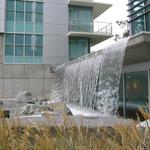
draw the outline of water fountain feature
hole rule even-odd
[[[118,96],[119,90],[119,85],[122,68],[124,55],[128,39],[123,39],[108,47],[104,48],[104,49],[97,52],[80,58],[72,61],[64,65],[58,66],[60,67],[56,69],[56,73],[64,72],[63,81],[63,99],[65,103],[73,105],[80,106],[83,108],[89,109],[93,109],[99,112],[100,114],[105,116],[110,115],[116,113],[117,107],[117,102],[119,95]],[[65,71],[61,71],[63,70],[64,67]]]

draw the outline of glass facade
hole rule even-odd
[[[89,40],[88,38],[74,37],[73,39],[73,37],[69,39],[69,59],[71,60],[82,56],[89,53],[90,49],[89,51]]]
[[[14,0],[7,0],[6,7],[6,21],[5,42],[5,63],[8,64],[20,64],[29,63],[34,64],[39,63],[43,63],[43,12],[43,3],[41,2],[30,1]]]
[[[130,10],[129,8],[130,16],[130,20],[129,22],[131,23],[132,33],[133,35],[138,33],[142,31],[150,31],[150,0],[130,0],[129,4],[130,8],[129,6]]]
[[[132,117],[133,119],[133,117],[137,118],[136,113],[138,113],[140,107],[143,108],[147,108],[148,104],[148,72],[146,71],[143,71],[139,72],[125,73],[122,77],[120,84],[120,92],[119,107],[119,111],[120,115],[124,115],[129,118]]]
[[[93,18],[92,16],[93,12],[91,7],[85,7],[73,6],[69,6],[69,30],[74,31],[90,32],[93,32]]]

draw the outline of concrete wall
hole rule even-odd
[[[60,64],[65,63],[68,59],[68,7],[67,0],[44,0],[44,45],[44,63],[47,64]]]
[[[39,96],[45,96],[50,94],[51,89],[55,84],[57,80],[55,74],[51,73],[50,72],[50,65],[8,65],[0,64],[0,98],[6,98],[15,97],[18,92],[23,91],[30,91],[33,95],[34,97]]]

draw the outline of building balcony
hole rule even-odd
[[[73,37],[86,37],[90,38],[90,45],[93,46],[111,37],[112,37],[112,25],[113,24],[104,22],[90,21],[83,21],[75,20],[71,20],[69,23],[69,28],[68,26],[69,31],[68,36]]]
[[[93,9],[93,17],[94,19],[101,15],[103,13],[112,6],[111,4],[99,2],[96,2],[92,0],[68,0],[68,5],[85,6],[83,7],[87,6],[85,7],[92,7]]]

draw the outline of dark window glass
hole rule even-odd
[[[146,107],[146,106],[148,102],[148,73],[145,71],[141,72],[129,73],[125,74],[125,91],[126,109],[126,113],[127,117],[131,117],[136,116],[136,113],[140,107]]]
[[[15,1],[13,0],[7,0],[7,2],[6,9],[9,10],[14,11]]]
[[[6,45],[5,48],[5,56],[13,56],[13,49],[14,49],[13,45],[11,46]]]
[[[26,12],[32,12],[32,2],[26,2]]]
[[[15,46],[15,56],[23,56],[23,46]]]
[[[36,7],[35,11],[38,12],[43,12],[43,3],[38,2],[36,3]]]
[[[24,11],[24,1],[18,0],[16,2],[16,11]]]
[[[13,45],[14,43],[14,35],[12,34],[6,34],[5,39],[6,42],[4,43],[7,45]]]
[[[24,43],[24,35],[18,34],[16,34],[15,37],[15,44],[18,45],[23,45]]]

